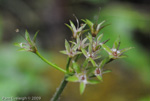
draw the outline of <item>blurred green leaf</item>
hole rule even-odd
[[[84,91],[86,86],[83,81],[82,83],[81,81],[80,86],[80,94],[83,94]]]
[[[73,76],[66,77],[68,78],[66,80],[71,82],[75,82],[79,81],[78,77],[76,77],[75,75]]]
[[[97,39],[97,43],[98,42],[102,39],[103,35],[104,34],[100,34]]]
[[[70,46],[67,40],[65,40],[65,47],[68,52],[70,52]]]
[[[102,27],[101,26],[104,22],[105,24],[105,20],[103,21],[97,25],[96,31],[99,31]]]
[[[96,62],[91,58],[89,56],[89,59],[94,67],[96,66]]]
[[[135,47],[128,47],[130,48],[125,48],[121,50],[120,49],[120,53],[123,53]]]
[[[103,74],[107,73],[112,72],[112,70],[103,70]]]
[[[65,24],[72,32],[73,34],[73,30],[71,26],[67,24]]]
[[[66,50],[64,50],[62,51],[59,52],[63,54],[68,54]]]
[[[118,37],[115,41],[113,45],[113,49],[118,49],[120,45],[120,37]]]
[[[73,32],[76,31],[76,28],[72,21],[70,19],[70,24],[73,30]]]
[[[80,70],[80,66],[75,62],[73,62],[73,69],[78,73],[82,72]]]
[[[89,60],[87,58],[83,63],[83,68],[87,67]]]
[[[29,43],[30,44],[32,45],[32,42],[29,35],[28,31],[26,29],[25,34],[25,38]]]
[[[92,54],[92,43],[89,43],[88,49],[88,53],[91,54]]]
[[[34,44],[36,41],[37,33],[38,35],[39,31],[37,31],[34,36],[33,39]]]
[[[103,80],[102,76],[98,75],[97,74],[97,78],[101,81],[103,81]]]
[[[85,56],[88,56],[87,52],[83,47],[81,50],[82,52]]]
[[[102,46],[105,51],[107,51],[110,55],[112,53],[111,49],[106,45],[104,44],[100,45]]]
[[[102,60],[99,66],[100,69],[102,69],[105,64],[110,60],[107,56],[106,58]]]
[[[22,46],[20,44],[22,43],[14,43],[15,46],[20,47]]]
[[[97,80],[96,80],[88,80],[88,83],[93,84],[97,84],[101,82]]]

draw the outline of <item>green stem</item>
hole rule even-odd
[[[72,58],[68,57],[67,60],[66,70],[69,74],[69,66]]]
[[[55,93],[51,100],[52,101],[57,101],[63,91],[66,86],[68,82],[69,81],[64,80],[67,78],[65,76],[63,80],[60,85],[60,86],[56,92]]]
[[[76,63],[79,58],[80,58],[81,54],[78,54],[75,59],[75,61]]]
[[[55,93],[51,100],[52,101],[57,101],[64,89],[68,82],[67,80],[66,82],[66,75],[63,80],[60,85],[60,86],[56,92]],[[71,60],[72,59],[68,57],[67,62],[66,69],[69,74],[69,67]]]
[[[66,73],[66,71],[58,66],[50,62],[46,59],[37,51],[34,53],[39,57],[45,62],[56,69],[62,72]]]

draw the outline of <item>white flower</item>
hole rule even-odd
[[[87,79],[86,75],[83,75],[79,76],[79,81],[85,83],[83,84],[87,84]]]

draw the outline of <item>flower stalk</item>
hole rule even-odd
[[[69,74],[69,66],[72,58],[68,57],[67,61],[68,61],[66,66],[66,70]]]
[[[66,86],[68,82],[66,79],[67,78],[66,74],[63,80],[60,85],[60,86],[56,92],[55,93],[51,100],[52,101],[57,101],[63,91]],[[68,73],[69,71],[69,67],[71,60],[72,59],[68,57],[67,62],[66,69]]]
[[[66,70],[63,69],[56,65],[52,63],[46,59],[37,51],[34,53],[39,57],[45,62],[54,68],[64,73],[67,73]]]

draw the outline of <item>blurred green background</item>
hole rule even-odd
[[[26,29],[33,35],[37,30],[41,30],[38,36],[38,42],[37,42],[39,51],[49,60],[50,60],[62,67],[65,67],[67,57],[59,53],[59,51],[64,49],[64,39],[70,39],[71,35],[70,30],[63,24],[68,22],[70,19],[75,23],[75,18],[71,15],[75,14],[79,19],[84,19],[86,18],[96,22],[95,16],[99,15],[99,22],[105,20],[107,24],[112,24],[101,31],[104,35],[103,40],[110,38],[111,40],[106,44],[111,47],[115,39],[119,36],[121,37],[121,48],[130,47],[135,47],[135,48],[127,52],[128,58],[116,60],[104,67],[110,69],[114,72],[104,75],[104,82],[96,85],[88,85],[83,95],[79,94],[79,83],[69,83],[65,89],[61,97],[61,101],[150,101],[150,11],[150,0],[0,0],[0,101],[1,101],[3,97],[25,97],[40,96],[42,101],[49,101],[56,89],[59,85],[64,74],[52,68],[39,59],[37,56],[32,53],[26,52],[17,52],[18,47],[13,46],[13,42],[21,42],[25,40],[19,34],[23,34]],[[19,33],[15,33],[15,29],[20,29]],[[101,8],[100,13],[99,12],[99,7]]]

